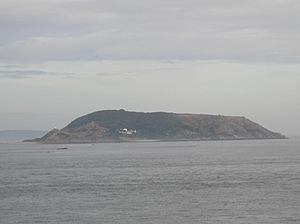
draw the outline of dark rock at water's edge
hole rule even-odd
[[[42,137],[27,141],[53,144],[82,143],[113,142],[138,141],[143,140],[177,141],[182,140],[231,140],[254,139],[282,139],[286,138],[284,135],[270,131],[260,125],[249,120],[244,117],[236,116],[207,115],[199,114],[181,114],[161,112],[143,113],[145,112],[131,112],[123,110],[104,110],[88,114],[78,118],[73,121],[61,130],[57,129],[52,130]]]

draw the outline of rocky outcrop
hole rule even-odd
[[[249,120],[244,117],[234,116],[208,115],[194,114],[182,114],[159,112],[150,113],[136,112],[130,112],[123,110],[106,110],[92,113],[76,119],[64,128],[60,130],[54,129],[41,138],[32,140],[43,143],[83,143],[106,142],[134,141],[137,140],[161,140],[166,141],[189,140],[227,140],[250,139],[282,139],[286,137],[281,134],[276,133],[269,130],[256,123]]]

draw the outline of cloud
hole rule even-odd
[[[247,62],[261,62],[300,63],[300,46],[298,42],[300,35],[300,2],[291,0],[267,0],[263,1],[243,0],[209,0],[169,0],[161,1],[131,0],[126,3],[122,0],[105,1],[101,0],[62,0],[58,1],[48,0],[26,0],[20,2],[5,0],[0,2],[0,24],[2,32],[0,38],[0,60],[7,61],[45,61],[68,60],[94,60],[101,59],[116,60],[125,59],[170,60],[174,59],[187,60],[237,60]]]
[[[39,76],[59,76],[70,77],[74,75],[73,73],[64,73],[54,72],[50,72],[39,70],[0,70],[0,80],[1,78],[8,79],[21,79],[34,77]]]
[[[107,77],[111,77],[114,76],[112,77],[116,76],[125,75],[123,74],[114,73],[108,72],[100,72],[96,74],[96,76]]]

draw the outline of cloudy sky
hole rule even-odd
[[[0,5],[0,129],[50,129],[54,127],[62,128],[75,117],[97,110],[123,108],[128,110],[188,112],[233,115],[242,115],[262,124],[268,128],[290,135],[300,135],[300,39],[300,1],[295,0],[130,0],[1,0]]]

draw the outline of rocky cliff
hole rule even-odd
[[[191,140],[227,140],[250,139],[282,139],[286,137],[281,134],[276,133],[269,130],[256,123],[249,120],[244,117],[234,116],[208,115],[196,114],[182,114],[159,112],[148,113],[138,112],[131,112],[123,110],[104,110],[91,113],[76,119],[64,128],[60,130],[54,129],[41,138],[31,140],[43,143],[83,143],[106,142],[134,141],[137,140],[160,140],[164,141]]]

